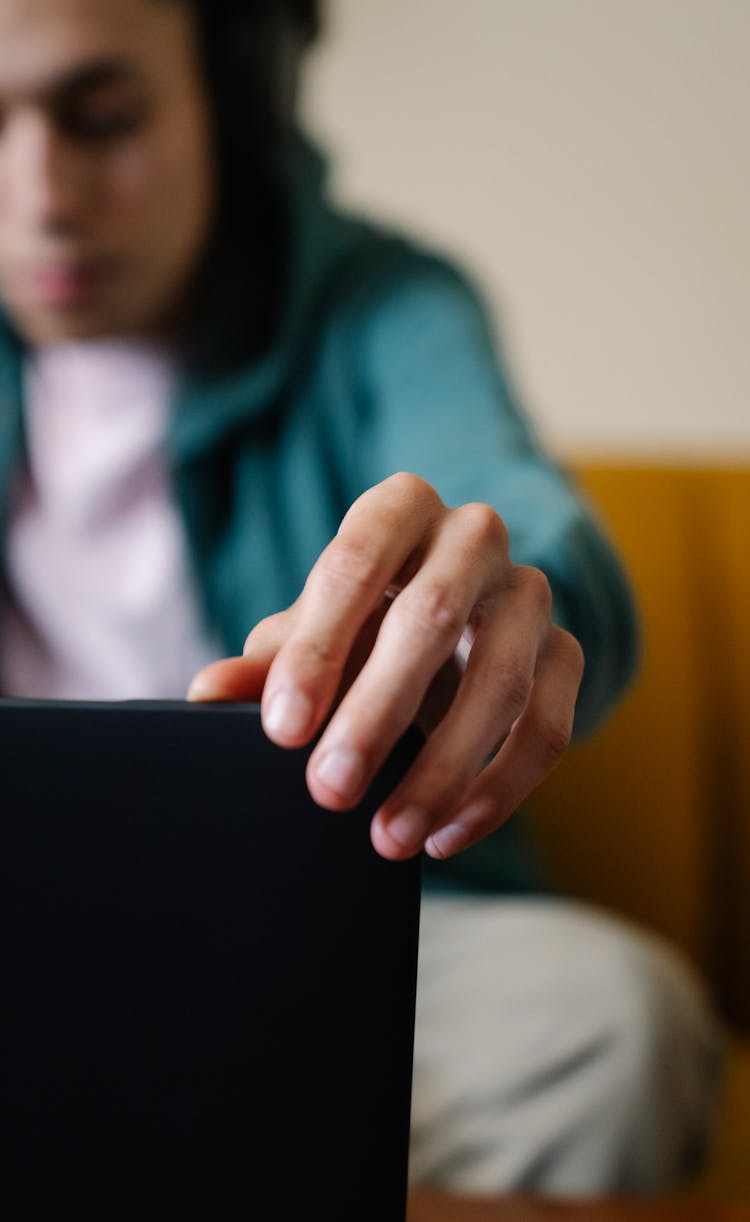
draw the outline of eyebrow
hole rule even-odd
[[[118,55],[109,55],[95,58],[74,66],[57,77],[28,92],[47,101],[57,101],[83,94],[114,84],[136,82],[140,79],[140,73],[135,63],[129,58]]]
[[[85,93],[107,85],[136,80],[139,74],[132,61],[119,56],[111,56],[93,60],[76,67],[64,75],[45,91],[56,96]]]

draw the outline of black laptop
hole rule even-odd
[[[357,811],[333,814],[317,807],[306,792],[304,770],[309,751],[284,752],[265,739],[256,705],[76,704],[0,701],[0,903],[2,915],[0,970],[0,1215],[10,1221],[235,1220],[296,1222],[313,1214],[332,1222],[402,1222],[405,1211],[420,885],[418,860],[393,864],[378,857],[369,843],[369,818],[419,749],[417,731],[405,735]]]

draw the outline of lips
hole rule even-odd
[[[106,273],[103,264],[90,261],[47,262],[32,268],[25,274],[25,294],[36,305],[65,309],[78,308],[88,303],[100,289]]]

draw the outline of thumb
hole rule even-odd
[[[248,636],[242,656],[223,659],[210,664],[197,673],[189,685],[186,699],[192,702],[225,702],[238,701],[259,702],[270,666],[289,633],[289,612],[282,612],[259,623]]]

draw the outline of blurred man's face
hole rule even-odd
[[[152,334],[171,323],[207,238],[214,203],[214,173],[208,101],[204,93],[190,5],[166,0],[0,0],[0,299],[23,336],[35,343],[109,335]]]

